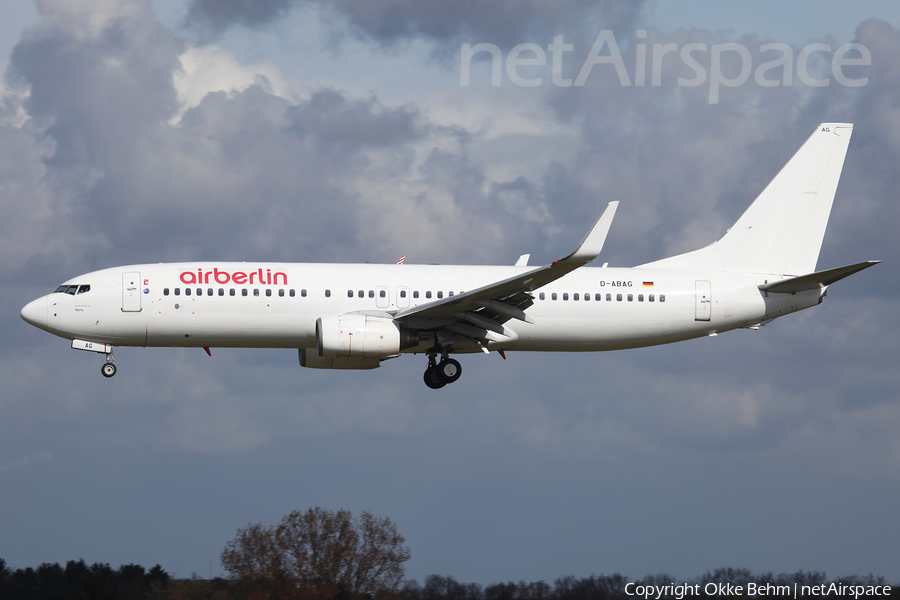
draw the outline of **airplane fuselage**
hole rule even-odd
[[[89,291],[78,293],[54,292],[35,301],[22,312],[39,315],[46,310],[46,322],[37,325],[60,337],[121,346],[241,347],[316,348],[316,320],[324,315],[361,312],[388,317],[400,310],[421,305],[528,271],[531,267],[419,265],[243,263],[182,263],[134,265],[98,271],[71,279],[62,286],[90,285]],[[775,317],[817,304],[822,294],[819,290],[789,295],[779,294],[769,297],[757,287],[773,280],[772,276],[722,272],[583,267],[532,293],[534,305],[527,310],[534,323],[513,320],[503,325],[508,334],[483,344],[488,349],[540,351],[594,351],[624,349],[668,343],[761,324]],[[401,352],[424,352],[430,343],[426,334],[420,343]],[[475,346],[457,348],[458,352],[481,351]]]

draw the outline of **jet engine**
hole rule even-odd
[[[318,356],[325,358],[370,358],[383,359],[397,356],[401,350],[418,345],[419,341],[418,332],[402,327],[391,318],[357,313],[348,313],[318,318],[316,324],[316,346]]]

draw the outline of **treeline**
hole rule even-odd
[[[487,584],[457,582],[453,577],[433,575],[426,578],[422,584],[414,580],[406,580],[395,595],[376,598],[366,596],[357,600],[594,600],[644,598],[651,588],[660,592],[648,596],[654,598],[713,598],[727,595],[705,591],[707,585],[742,586],[745,591],[748,584],[782,586],[825,586],[818,589],[823,593],[830,584],[884,590],[885,578],[871,575],[827,578],[825,573],[800,571],[792,574],[756,574],[744,569],[720,569],[686,581],[679,581],[665,575],[647,576],[641,579],[631,579],[619,574],[593,576],[582,578],[571,576],[557,579],[550,585],[546,581]],[[148,570],[138,565],[123,565],[117,569],[101,563],[87,565],[83,560],[67,562],[64,568],[58,564],[43,564],[36,568],[10,569],[0,558],[0,600],[255,600],[258,596],[251,590],[243,590],[231,580],[174,579],[158,565]],[[836,593],[798,594],[797,598],[828,597],[853,598],[855,594],[839,586]],[[345,591],[327,599],[298,589],[297,597],[313,600],[355,600]],[[890,595],[860,594],[860,598],[900,598],[900,585],[891,585]],[[701,594],[686,594],[683,586],[698,586]],[[747,597],[746,593],[732,594],[727,597]]]
[[[9,569],[4,559],[0,558],[0,600],[30,600],[34,599],[61,600],[99,600],[138,599],[151,598],[150,591],[163,588],[170,578],[159,564],[147,571],[143,566],[130,564],[113,569],[108,564],[96,563],[88,566],[84,560],[70,561],[63,567],[58,564],[45,563],[36,568]]]

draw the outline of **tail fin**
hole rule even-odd
[[[827,123],[820,125],[817,129],[751,205],[724,237],[706,248],[647,264],[642,267],[713,270],[788,275],[801,275],[814,272],[852,131],[852,124]]]

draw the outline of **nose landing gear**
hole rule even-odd
[[[436,352],[429,353],[428,358],[428,367],[425,372],[424,377],[425,384],[432,389],[439,389],[450,383],[457,381],[460,377],[462,372],[462,368],[459,362],[454,359],[449,358],[447,350],[443,350],[440,363],[436,362]]]
[[[112,351],[111,347],[110,350],[106,355],[106,361],[101,367],[101,372],[104,377],[109,378],[113,377],[116,373],[117,369],[115,364],[115,360]]]

